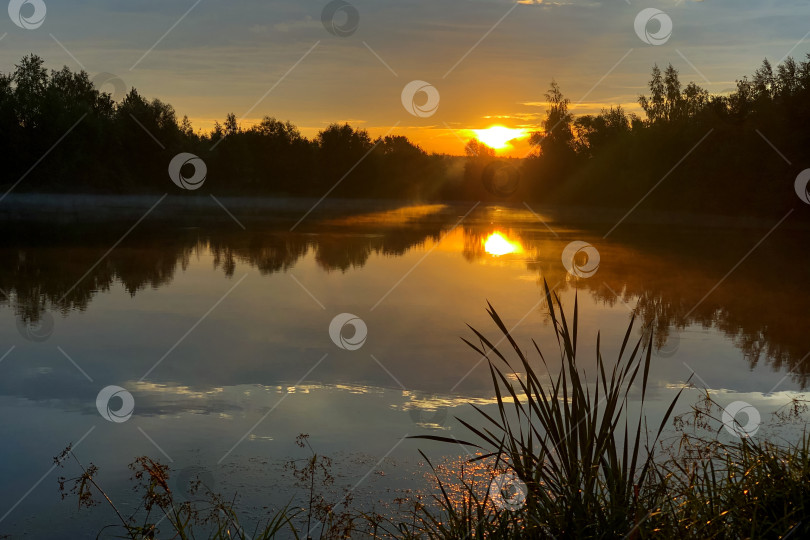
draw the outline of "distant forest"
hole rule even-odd
[[[444,200],[535,201],[551,203],[630,207],[664,179],[644,202],[645,208],[739,214],[775,214],[796,204],[793,182],[799,171],[810,166],[810,60],[798,63],[789,57],[774,70],[766,59],[753,75],[737,81],[736,90],[727,95],[712,95],[694,83],[683,85],[675,68],[653,68],[648,95],[638,96],[645,119],[614,106],[596,115],[573,116],[558,84],[554,81],[545,97],[549,105],[541,130],[531,135],[534,152],[525,159],[504,159],[478,140],[468,141],[465,157],[428,153],[402,135],[373,139],[366,130],[333,123],[309,140],[292,124],[269,116],[245,130],[231,113],[209,133],[195,132],[187,117],[179,119],[172,106],[157,99],[147,100],[133,87],[119,103],[95,86],[86,72],[46,70],[42,57],[24,56],[12,73],[0,75],[0,143],[4,152],[2,191],[16,184],[14,192],[162,193],[181,190],[168,179],[167,164],[180,152],[194,153],[206,163],[208,174],[205,184],[194,193],[225,195],[321,196],[342,179],[330,196],[403,199],[410,201]]]

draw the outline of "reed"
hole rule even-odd
[[[685,432],[684,426],[709,428],[716,405],[708,394],[692,409],[693,421],[672,415],[684,389],[677,393],[658,424],[650,431],[644,416],[654,333],[645,327],[638,339],[630,340],[636,322],[631,319],[616,358],[610,362],[602,356],[602,335],[596,335],[595,375],[589,380],[578,359],[578,303],[575,297],[572,316],[567,316],[558,296],[544,282],[544,292],[561,362],[555,370],[535,341],[531,358],[521,349],[492,305],[487,310],[501,337],[496,343],[470,326],[478,342],[463,340],[487,362],[497,403],[490,412],[473,404],[479,421],[458,420],[470,434],[471,441],[435,435],[411,437],[476,448],[479,452],[469,460],[490,473],[484,480],[463,473],[450,479],[422,452],[438,486],[426,502],[419,496],[409,501],[410,511],[403,517],[336,509],[347,501],[329,502],[315,491],[316,477],[331,480],[329,459],[316,454],[303,434],[297,442],[310,450],[311,457],[291,467],[301,487],[309,492],[308,505],[300,509],[281,508],[248,534],[240,524],[233,502],[207,491],[204,504],[176,503],[168,486],[169,468],[147,457],[138,458],[131,466],[143,497],[139,524],[123,516],[95,480],[96,467],[78,464],[82,473],[75,479],[59,479],[63,492],[71,481],[80,505],[88,505],[95,490],[113,509],[129,538],[156,538],[158,518],[171,538],[340,538],[355,537],[416,539],[553,538],[698,539],[719,538],[810,538],[810,437],[804,431],[799,443],[778,443],[747,438],[726,444],[716,436],[703,437]],[[675,433],[682,432],[674,450],[666,454],[661,436],[672,419]],[[508,492],[490,481],[505,473],[516,478]],[[806,407],[795,402],[792,414],[799,420]],[[69,447],[57,460],[75,457]],[[502,505],[504,499],[519,501],[514,505]],[[632,391],[634,410],[629,410]]]

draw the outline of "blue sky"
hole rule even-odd
[[[430,150],[460,152],[469,129],[482,129],[495,123],[530,130],[538,124],[544,112],[543,94],[554,77],[580,113],[597,110],[604,104],[623,104],[632,109],[654,63],[676,65],[685,81],[694,80],[714,93],[729,90],[737,78],[753,71],[765,57],[776,63],[793,48],[793,56],[802,60],[810,50],[810,40],[800,41],[810,30],[810,3],[805,0],[687,0],[523,1],[516,6],[509,0],[350,0],[360,18],[356,31],[345,38],[329,34],[320,21],[326,0],[161,0],[42,0],[47,7],[46,19],[37,29],[20,29],[6,16],[0,22],[0,70],[9,71],[22,55],[33,52],[43,56],[50,67],[83,65],[89,73],[112,72],[146,96],[162,98],[203,129],[233,111],[246,127],[267,114],[292,121],[310,136],[332,121],[348,121],[379,135],[389,131],[409,135]],[[442,99],[435,114],[419,119],[402,107],[400,92],[412,80],[424,80],[437,88]],[[634,31],[634,20],[640,11],[651,6],[664,12],[672,21],[673,33],[663,45],[647,45]]]

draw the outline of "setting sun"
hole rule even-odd
[[[476,130],[472,130],[480,141],[495,149],[503,149],[510,146],[509,142],[515,139],[526,137],[526,130],[522,129],[514,129],[496,125],[486,129]]]
[[[499,232],[490,234],[484,242],[484,248],[487,253],[495,256],[499,256],[514,253],[519,253],[523,251],[522,246],[517,242],[510,241]]]

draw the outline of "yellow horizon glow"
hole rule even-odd
[[[520,128],[509,128],[499,125],[494,125],[484,129],[471,130],[479,141],[496,150],[500,150],[511,147],[511,141],[523,138],[528,135],[527,130]]]

